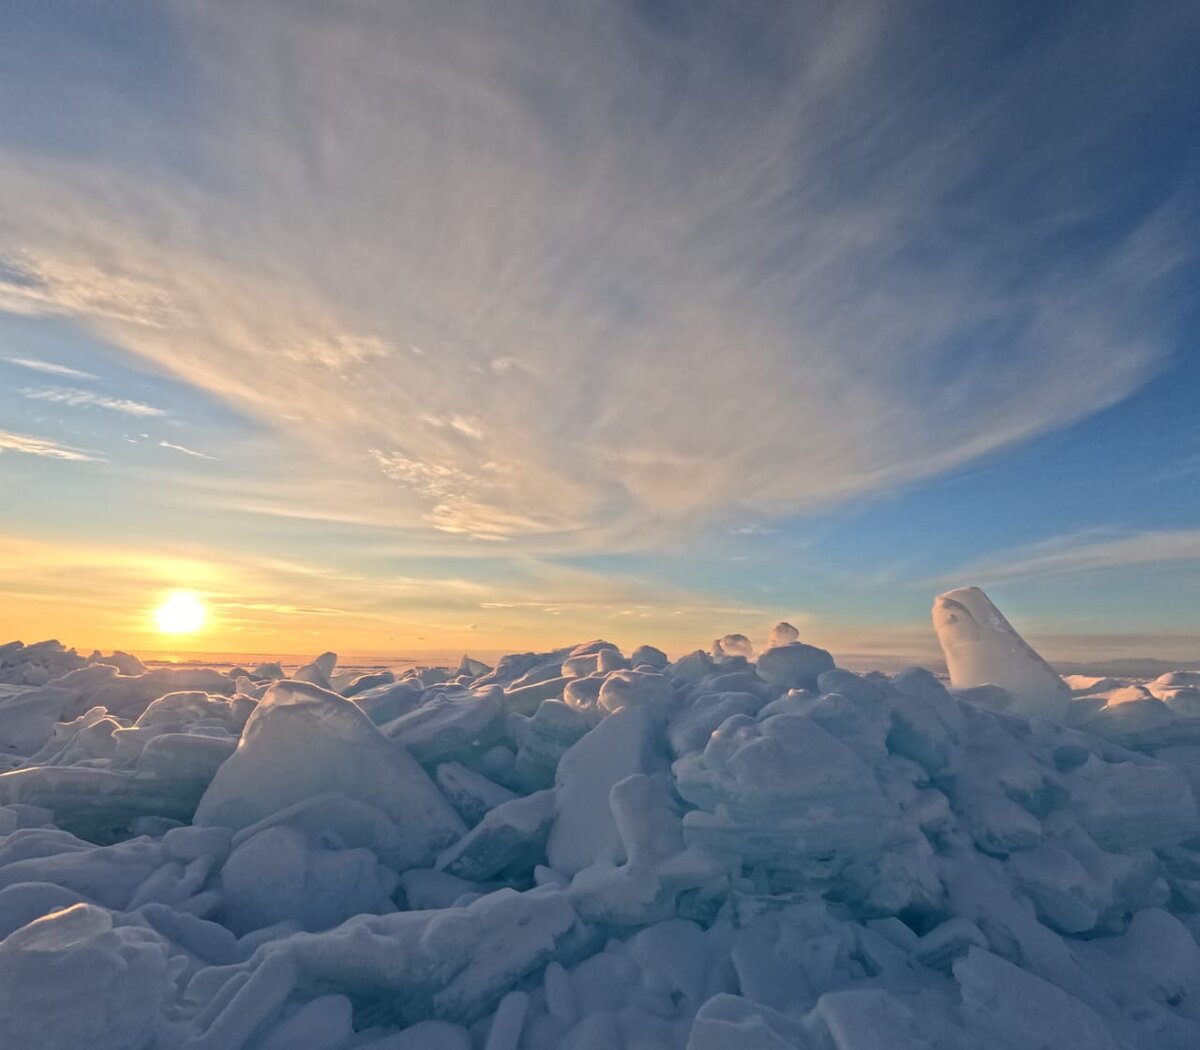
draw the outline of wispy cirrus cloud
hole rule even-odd
[[[9,364],[51,375],[80,380],[94,380],[98,378],[95,374],[53,362],[36,359],[11,357],[6,359]]]
[[[113,397],[90,391],[67,388],[22,389],[22,396],[29,400],[60,404],[72,407],[96,407],[138,417],[162,417],[168,414],[166,410],[131,399]]]
[[[173,316],[167,291],[147,275],[135,277],[98,259],[81,258],[67,253],[20,253],[0,260],[0,309],[25,315],[64,314],[149,327],[164,327]]]
[[[966,566],[954,575],[935,582],[946,583],[968,579],[982,583],[1095,573],[1143,566],[1200,565],[1200,529],[1145,531],[1127,535],[1090,531],[1027,545]]]
[[[698,4],[657,14],[638,4],[426,6],[368,2],[347,12],[269,4],[174,9],[189,74],[187,99],[101,86],[90,106],[116,105],[127,118],[111,155],[77,161],[5,149],[0,200],[21,203],[0,218],[14,253],[0,274],[0,308],[72,315],[152,363],[229,400],[310,450],[314,477],[338,475],[399,526],[542,545],[568,536],[581,549],[617,532],[647,540],[728,516],[741,521],[812,510],[937,474],[1120,401],[1162,365],[1169,316],[1155,292],[1191,254],[1179,220],[1191,200],[1170,198],[1116,226],[1123,188],[1088,178],[1087,160],[1162,92],[1137,59],[1151,48],[1167,62],[1185,37],[1165,14],[1132,18],[1122,34],[1079,17],[1029,40],[981,81],[976,66],[988,45],[970,18],[932,26],[885,4],[743,8]],[[184,106],[202,135],[178,126],[171,106]],[[1062,68],[1080,70],[1064,89]]]
[[[393,350],[384,340],[374,336],[358,336],[347,333],[335,333],[322,337],[305,339],[279,347],[280,356],[301,365],[317,366],[332,373],[367,362],[387,357]]]
[[[97,454],[63,445],[47,439],[0,430],[0,453],[12,452],[46,458],[80,462],[89,462],[102,461],[103,457]]]

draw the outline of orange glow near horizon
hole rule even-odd
[[[197,548],[134,549],[95,542],[85,544],[0,535],[0,644],[17,639],[30,643],[54,637],[82,652],[124,650],[150,656],[168,653],[179,659],[206,654],[249,654],[260,658],[295,657],[301,662],[326,649],[376,662],[394,657],[436,663],[453,662],[464,653],[490,662],[501,653],[548,650],[602,636],[628,652],[642,643],[654,644],[674,657],[702,647],[729,631],[741,631],[760,647],[774,622],[786,618],[800,629],[802,640],[829,649],[837,659],[871,656],[863,666],[927,665],[941,658],[929,623],[849,624],[788,609],[742,609],[704,601],[704,595],[652,594],[629,583],[562,569],[545,582],[467,584],[464,577],[414,579],[360,569],[334,571],[323,565]],[[1126,639],[1030,632],[1030,642],[1050,660],[1086,660],[1119,655],[1186,659],[1195,639],[1176,635],[1156,649]],[[189,621],[172,597],[189,593],[202,607],[203,625],[184,631]]]

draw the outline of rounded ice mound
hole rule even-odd
[[[621,670],[608,675],[599,689],[598,700],[600,707],[609,712],[631,705],[661,706],[670,702],[673,694],[670,679],[662,674],[647,672]]]
[[[0,1027],[5,1045],[30,1050],[60,1050],[65,1047],[87,1047],[91,1050],[140,1050],[150,1045],[157,1032],[168,979],[166,945],[151,931],[135,926],[114,928],[111,915],[103,909],[83,903],[47,914],[16,931],[0,943]]]
[[[651,645],[642,645],[633,651],[630,660],[631,666],[635,668],[644,665],[661,669],[666,667],[668,663],[667,655],[661,650]]]
[[[770,684],[784,689],[795,688],[815,689],[820,675],[835,668],[834,660],[828,651],[796,641],[766,649],[759,657],[756,666],[757,674]]]
[[[312,684],[281,680],[271,687],[247,722],[236,752],[221,765],[196,809],[195,824],[243,829],[301,801],[332,791],[367,802],[383,811],[397,826],[403,846],[402,856],[391,858],[405,866],[429,866],[439,852],[465,832],[465,826],[427,774],[403,746],[386,738],[354,703]]]
[[[1069,687],[1014,629],[982,590],[976,587],[964,587],[941,594],[934,601],[932,612],[933,625],[946,659],[952,686],[956,689],[971,689],[987,685],[1000,687],[1012,696],[1011,712],[1027,717],[1039,717],[1063,722],[1072,696]]]
[[[715,658],[720,658],[736,656],[742,656],[748,658],[753,655],[753,647],[751,641],[742,633],[731,633],[714,640],[712,646],[712,652]]]
[[[851,749],[807,717],[791,714],[774,715],[758,723],[751,715],[732,715],[711,735],[703,751],[689,755],[673,764],[679,793],[694,805],[711,809],[723,804],[736,814],[789,809],[799,800],[808,805],[818,798],[829,804],[851,800],[856,804],[877,799],[879,790],[866,765]]]
[[[768,640],[767,647],[771,648],[786,645],[799,640],[799,631],[791,624],[785,621],[781,621],[772,628]]]

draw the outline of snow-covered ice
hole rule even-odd
[[[939,596],[933,618],[950,667],[950,687],[926,670],[855,675],[786,623],[759,642],[734,632],[675,660],[648,644],[626,654],[605,641],[503,658],[494,669],[466,657],[457,668],[354,674],[325,652],[288,678],[276,664],[224,673],[208,668],[148,669],[128,653],[80,655],[56,642],[0,645],[0,1044],[43,1050],[741,1050],[1028,1050],[1034,1048],[1195,1050],[1200,1039],[1200,674],[1178,671],[1149,682],[1057,676],[976,588]]]

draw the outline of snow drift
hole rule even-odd
[[[81,657],[55,643],[0,648],[0,779],[0,1031],[27,1050],[338,1050],[651,1048],[805,1050],[1193,1047],[1200,1045],[1200,717],[1200,684],[1182,673],[1151,684],[1059,681],[977,590],[939,597],[934,619],[951,663],[951,689],[925,670],[856,676],[782,624],[758,658],[741,634],[672,662],[648,645],[627,656],[602,640],[555,652],[506,656],[494,669],[466,659],[457,671],[341,676],[330,653],[285,680],[279,669],[148,671],[128,655]]]

